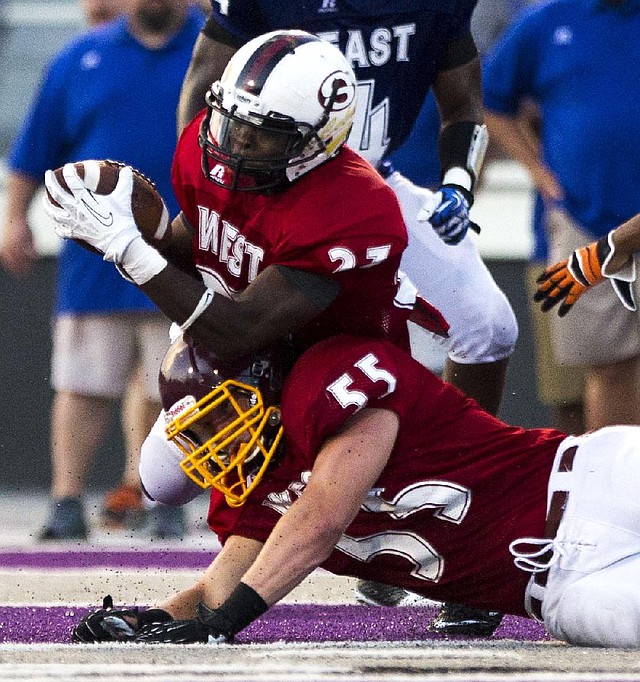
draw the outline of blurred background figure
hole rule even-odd
[[[530,9],[512,26],[494,48],[485,63],[484,86],[487,121],[492,138],[527,169],[540,196],[539,218],[548,244],[546,259],[549,264],[566,258],[575,249],[603,235],[640,211],[637,177],[640,172],[640,129],[637,124],[637,112],[640,101],[640,82],[635,76],[640,55],[640,2],[636,0],[557,0]],[[579,300],[570,314],[563,318],[548,312],[554,361],[569,368],[580,367],[584,370],[583,406],[585,427],[590,430],[610,424],[640,423],[639,359],[640,355],[640,316],[623,309],[611,287],[599,287],[593,295]],[[532,101],[540,115],[539,140],[522,125],[522,106]],[[575,388],[565,386],[562,376],[556,376],[561,393],[567,390],[567,399],[576,399]]]
[[[5,224],[0,261],[7,270],[21,277],[29,273],[37,257],[27,213],[47,169],[85,158],[114,158],[130,164],[155,180],[172,216],[178,211],[168,175],[175,143],[175,113],[181,84],[203,19],[201,11],[186,0],[82,0],[82,6],[91,29],[70,43],[52,60],[9,155]],[[158,415],[157,371],[168,344],[168,321],[135,287],[124,281],[111,264],[71,242],[65,242],[60,253],[53,328],[52,383],[55,392],[51,416],[52,504],[49,518],[39,536],[41,540],[86,539],[89,531],[83,500],[87,476],[117,400],[123,396],[123,427],[128,457],[121,487],[107,495],[103,515],[112,526],[141,521],[144,511],[137,473],[139,446]],[[180,537],[185,532],[183,511],[159,506],[154,512],[153,536]]]
[[[584,423],[583,400],[585,384],[585,373],[583,367],[566,365],[557,361],[552,339],[551,322],[552,315],[543,312],[539,304],[534,302],[533,296],[538,286],[536,281],[548,264],[548,242],[545,224],[545,203],[540,192],[535,190],[533,209],[531,216],[531,230],[533,238],[533,248],[525,275],[529,309],[531,318],[534,338],[536,377],[537,390],[540,401],[549,408],[553,426],[567,433],[580,434],[586,430]],[[540,113],[537,105],[529,99],[524,99],[520,104],[515,121],[531,148],[539,149],[540,141]],[[502,148],[498,141],[494,146]]]
[[[93,27],[110,21],[116,18],[121,13],[121,6],[123,6],[124,0],[81,0],[86,22],[88,27]]]

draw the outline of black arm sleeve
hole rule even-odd
[[[269,266],[244,290],[232,299],[215,292],[212,302],[193,323],[189,328],[189,334],[224,358],[241,357],[303,327],[329,306],[339,292],[339,285],[328,277],[283,266]],[[198,282],[170,264],[166,268],[140,287],[170,319],[180,324],[190,317],[205,291],[202,282]]]
[[[444,71],[454,69],[467,63],[479,55],[471,31],[463,36],[448,44],[443,51],[438,66],[438,71]]]
[[[319,274],[284,266],[275,266],[278,270],[296,290],[300,291],[309,301],[321,311],[327,308],[336,297],[340,290],[340,285],[327,277]]]

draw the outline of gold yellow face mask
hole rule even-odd
[[[203,489],[213,488],[221,492],[231,507],[238,507],[244,504],[248,496],[258,485],[278,448],[282,437],[283,429],[281,425],[279,408],[274,406],[265,407],[260,390],[248,384],[229,379],[223,382],[197,402],[193,396],[186,396],[167,412],[168,423],[165,429],[168,439],[176,444],[184,455],[180,465],[187,476]]]

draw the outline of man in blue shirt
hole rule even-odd
[[[199,10],[191,9],[187,0],[130,0],[125,7],[131,11],[112,22],[92,29],[71,42],[53,59],[8,159],[9,173],[7,221],[0,259],[5,268],[19,275],[28,272],[36,256],[26,212],[47,170],[75,160],[113,158],[130,164],[155,180],[172,216],[178,213],[170,182],[170,168],[175,142],[175,114],[180,88],[203,17]],[[52,378],[55,395],[52,415],[53,505],[41,539],[85,538],[88,531],[81,500],[89,466],[108,423],[115,399],[120,397],[136,363],[142,365],[143,399],[135,404],[144,419],[136,424],[135,449],[139,447],[160,410],[157,393],[157,369],[169,342],[167,320],[139,289],[124,280],[109,262],[66,239],[60,252],[53,332]],[[136,466],[131,476],[130,486],[137,482]],[[124,431],[129,432],[134,425],[128,423]]]
[[[511,155],[525,165],[543,199],[549,263],[559,261],[586,242],[602,236],[640,210],[637,181],[640,171],[640,129],[637,124],[637,113],[640,102],[640,81],[636,76],[640,50],[640,2],[636,0],[556,0],[529,10],[504,36],[486,62],[484,88],[487,119],[494,140],[498,140]],[[640,390],[638,383],[640,348],[640,320],[637,314],[624,309],[610,287],[600,287],[576,303],[574,312],[568,317],[553,316],[551,320],[555,358],[560,364],[585,368],[585,425],[588,430],[615,423],[638,423],[640,416]],[[531,143],[517,123],[518,108],[528,99],[538,105],[541,121],[539,146]]]

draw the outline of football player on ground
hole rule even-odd
[[[408,238],[395,195],[371,166],[343,145],[353,124],[357,85],[351,67],[335,47],[304,32],[280,31],[253,40],[235,54],[221,80],[214,83],[208,96],[208,107],[189,124],[180,139],[174,159],[173,184],[182,212],[168,233],[172,236],[160,254],[144,241],[131,221],[128,188],[122,185],[110,196],[92,195],[94,212],[87,211],[83,202],[84,185],[67,170],[67,184],[76,188],[74,197],[61,190],[50,173],[46,184],[50,193],[63,209],[47,204],[61,237],[82,238],[118,265],[173,320],[223,357],[242,355],[294,330],[301,347],[339,331],[385,337],[408,349],[407,317],[416,298],[413,288],[398,286],[397,269]],[[111,213],[117,218],[109,229],[95,217]],[[200,277],[192,278],[194,265]]]
[[[581,646],[640,647],[640,542],[637,530],[640,517],[640,426],[607,427],[575,438],[552,429],[524,429],[503,423],[387,341],[344,335],[323,340],[301,357],[285,380],[279,411],[273,404],[268,360],[253,363],[240,375],[202,348],[180,338],[166,356],[161,372],[161,391],[168,412],[175,417],[166,430],[186,454],[181,466],[197,485],[217,488],[240,512],[219,554],[197,583],[149,611],[117,610],[110,603],[82,619],[73,632],[76,642],[129,641],[148,643],[227,642],[291,591],[318,566],[337,574],[378,579],[437,600],[455,601],[541,620],[553,637]],[[244,484],[248,472],[254,477],[249,490]]]

